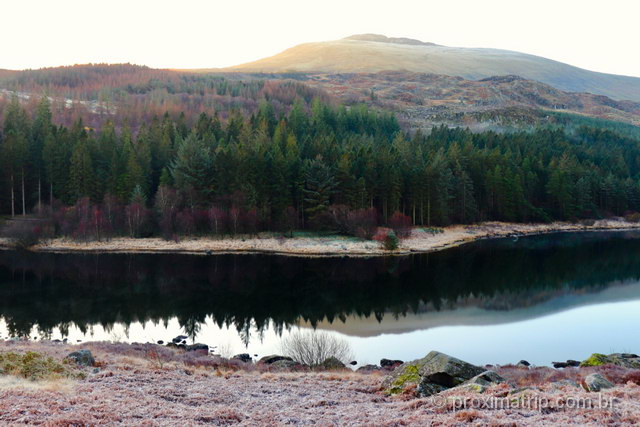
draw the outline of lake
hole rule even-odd
[[[409,360],[423,356],[431,350],[439,350],[474,363],[517,363],[521,358],[543,366],[557,360],[583,359],[593,352],[640,352],[637,332],[640,325],[640,231],[568,233],[479,241],[440,252],[397,257],[347,258],[310,258],[252,254],[234,255],[136,254],[65,254],[0,251],[0,337],[67,338],[71,342],[95,340],[138,342],[168,341],[179,334],[189,335],[189,342],[205,342],[223,354],[249,353],[261,356],[279,352],[281,338],[297,328],[326,330],[348,340],[360,365],[386,358]]]

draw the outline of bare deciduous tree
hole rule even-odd
[[[352,349],[347,341],[336,336],[326,332],[297,330],[291,333],[281,341],[281,350],[283,354],[292,358],[299,363],[314,367],[319,365],[330,357],[334,357],[347,364],[353,357]]]

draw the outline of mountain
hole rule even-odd
[[[503,75],[516,75],[526,79],[539,81],[565,91],[574,92],[585,92],[607,96],[614,99],[640,101],[640,78],[594,72],[545,58],[518,52],[498,49],[449,47],[403,38],[389,38],[381,35],[366,34],[348,37],[340,40],[301,44],[271,57],[228,68],[222,71],[275,73],[288,72],[364,73],[395,70],[462,77],[469,80],[474,80]]]

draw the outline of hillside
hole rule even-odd
[[[442,46],[409,39],[391,39],[378,35],[358,35],[339,40],[301,44],[271,57],[229,68],[224,71],[261,72],[293,72],[362,73],[395,70],[455,76],[475,80],[501,75],[517,75],[527,79],[536,80],[565,91],[590,93],[608,96],[614,99],[640,101],[640,78],[607,74],[590,71],[541,57],[512,51],[484,48],[466,48]]]
[[[268,99],[277,114],[286,113],[296,99],[302,99],[308,106],[315,97],[327,102],[351,105],[364,103],[376,108],[394,112],[405,128],[429,130],[433,125],[464,126],[479,131],[486,129],[518,129],[544,124],[558,124],[562,126],[584,120],[598,119],[615,122],[614,127],[635,125],[629,136],[637,135],[640,130],[640,103],[629,101],[617,101],[602,95],[566,92],[549,85],[515,76],[498,76],[477,80],[470,80],[459,77],[402,71],[384,71],[373,73],[293,73],[271,74],[249,73],[201,73],[160,70],[128,64],[89,64],[36,70],[0,72],[0,120],[4,104],[15,94],[22,99],[28,110],[33,111],[43,93],[47,93],[51,98],[55,122],[70,125],[74,118],[81,117],[88,126],[98,129],[107,118],[118,125],[126,122],[135,129],[142,123],[167,112],[176,116],[184,112],[187,123],[192,124],[202,112],[218,112],[223,119],[234,109],[250,114],[255,113],[261,100]],[[596,123],[592,125],[608,127],[609,123]],[[404,39],[405,43],[422,43]]]
[[[305,83],[323,90],[346,104],[368,103],[396,113],[400,121],[410,127],[428,130],[434,125],[467,126],[477,130],[489,128],[518,128],[552,122],[557,114],[568,113],[640,126],[640,103],[629,101],[616,101],[601,95],[566,92],[543,83],[514,76],[500,76],[477,80],[467,80],[460,77],[397,71],[387,71],[375,73],[308,74]]]

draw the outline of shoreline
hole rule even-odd
[[[175,253],[199,255],[246,254],[260,254],[313,257],[345,257],[404,256],[412,254],[436,252],[480,240],[510,237],[518,237],[565,232],[584,232],[640,230],[640,223],[633,223],[620,219],[596,220],[592,225],[564,222],[555,222],[546,224],[534,223],[485,222],[471,225],[455,225],[442,228],[440,233],[433,233],[420,227],[414,228],[410,237],[401,240],[396,251],[385,251],[378,242],[362,240],[346,236],[280,238],[272,236],[262,237],[217,239],[209,237],[195,237],[176,242],[164,240],[158,237],[148,238],[137,238],[119,237],[104,241],[79,242],[66,238],[56,238],[28,249],[34,252],[57,253]],[[7,239],[0,238],[0,249],[11,249]]]

